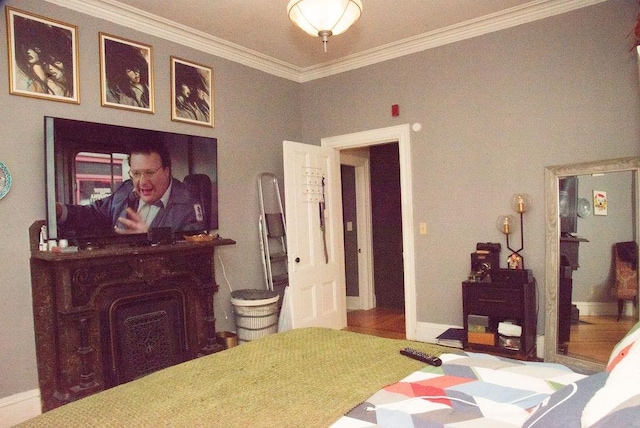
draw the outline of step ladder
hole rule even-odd
[[[258,182],[259,188],[260,210],[259,226],[261,248],[266,287],[268,289],[282,294],[288,283],[288,273],[287,268],[288,258],[286,244],[286,223],[277,178],[273,173],[261,173]]]

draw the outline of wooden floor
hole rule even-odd
[[[567,348],[566,355],[582,358],[601,363],[606,363],[613,347],[637,321],[633,318],[626,317],[617,322],[616,317],[610,316],[606,317],[582,316],[580,322],[572,324],[570,338]],[[398,310],[379,308],[369,310],[347,311],[347,321],[348,327],[344,330],[383,337],[401,339],[405,339],[405,318],[403,310]]]
[[[400,310],[380,308],[376,308],[369,310],[356,310],[347,312],[347,326],[344,330],[388,338],[401,339],[406,338],[405,331],[405,319],[404,310]]]
[[[606,363],[613,347],[628,331],[636,322],[635,318],[628,317],[624,317],[618,322],[617,317],[613,316],[595,317],[597,316],[581,316],[578,323],[571,323],[570,342],[568,343],[566,355],[574,357],[578,357],[601,363]]]

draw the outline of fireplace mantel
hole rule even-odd
[[[39,251],[33,241],[40,227],[35,224],[30,231],[32,241],[31,268],[34,321],[39,382],[43,412],[80,398],[134,379],[156,370],[223,349],[217,342],[213,309],[214,295],[218,291],[214,271],[214,251],[217,246],[235,244],[231,239],[220,239],[204,242],[180,242],[155,246],[118,246],[68,253]]]

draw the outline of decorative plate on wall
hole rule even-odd
[[[588,199],[584,198],[579,198],[577,202],[577,213],[579,217],[583,218],[589,216],[591,213],[591,203]]]
[[[9,171],[7,167],[0,161],[0,199],[2,199],[8,192],[11,186],[11,176]]]

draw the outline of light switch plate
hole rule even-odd
[[[426,235],[427,233],[427,224],[423,222],[419,224],[419,233],[422,235]]]

